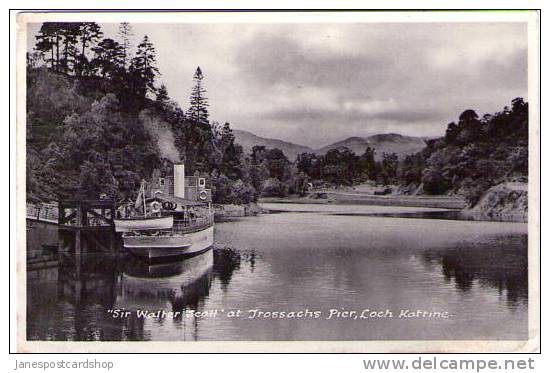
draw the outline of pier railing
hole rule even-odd
[[[59,216],[58,212],[58,208],[57,204],[35,203],[27,203],[26,208],[26,215],[27,219],[44,222],[57,224]]]

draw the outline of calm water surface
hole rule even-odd
[[[398,339],[527,339],[527,225],[523,223],[503,223],[460,220],[456,213],[442,210],[383,206],[347,206],[270,204],[265,206],[280,213],[238,219],[215,225],[215,249],[183,261],[149,265],[127,256],[97,253],[87,255],[78,269],[73,254],[57,254],[57,230],[38,225],[28,226],[27,336],[32,340],[363,340]],[[328,318],[332,310],[361,312],[367,308],[394,317]],[[449,317],[399,318],[402,310],[448,313]],[[137,311],[156,311],[176,312],[162,317],[147,318]],[[281,312],[295,316],[279,318]]]

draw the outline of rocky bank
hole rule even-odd
[[[467,209],[464,212],[473,216],[491,220],[506,221],[527,222],[528,212],[528,184],[524,182],[505,182],[492,187],[483,195],[479,201],[473,208]]]

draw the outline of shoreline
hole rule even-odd
[[[259,203],[284,203],[307,204],[323,204],[346,205],[362,205],[385,206],[415,207],[434,208],[440,208],[452,210],[463,210],[466,206],[466,201],[461,197],[439,196],[418,196],[390,195],[380,196],[370,195],[358,192],[346,192],[329,191],[325,192],[319,192],[318,194],[326,195],[326,198],[316,198],[311,195],[303,197],[295,196],[291,196],[282,198],[276,197],[272,197],[260,198]]]
[[[383,206],[433,208],[452,210],[460,212],[474,220],[512,222],[527,222],[527,210],[525,206],[516,204],[503,204],[502,200],[512,192],[513,197],[517,194],[518,187],[510,188],[508,184],[495,187],[488,191],[478,204],[473,207],[467,207],[465,199],[459,196],[404,195],[374,195],[359,191],[320,191],[304,196],[293,195],[285,197],[262,197],[258,201],[240,205],[234,204],[212,204],[216,221],[225,221],[234,218],[273,213],[259,205],[264,203],[307,204],[352,205],[362,206]],[[44,222],[53,224],[57,223],[57,211],[55,202],[41,205],[27,202],[27,220]],[[494,200],[498,191],[499,197],[497,201],[490,204],[486,201],[490,196]]]
[[[320,191],[304,196],[272,197],[260,198],[258,203],[314,204],[382,206],[433,208],[454,210],[475,221],[512,222],[520,222],[527,223],[527,198],[526,184],[512,183],[503,183],[489,189],[475,206],[469,208],[464,198],[460,196],[402,195],[374,195],[356,191]]]

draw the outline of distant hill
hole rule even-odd
[[[351,137],[346,139],[326,146],[320,149],[316,150],[316,154],[323,154],[332,149],[346,147],[350,149],[358,155],[363,154],[368,145],[376,150],[376,158],[380,159],[383,153],[396,153],[400,159],[401,159],[408,155],[416,153],[423,149],[426,145],[425,139],[418,137],[406,136],[389,132],[388,134],[380,134],[367,137]]]
[[[287,158],[292,161],[296,160],[297,155],[306,152],[314,152],[314,150],[306,146],[299,145],[276,139],[266,138],[258,136],[248,131],[233,129],[233,133],[237,143],[241,145],[245,153],[250,153],[254,145],[264,146],[267,148],[277,148],[283,151]]]
[[[313,149],[309,147],[275,139],[261,137],[247,131],[234,129],[233,132],[237,141],[243,148],[245,153],[250,153],[253,145],[262,145],[268,148],[280,148],[290,161],[294,161],[298,154],[306,152],[320,154],[324,154],[329,150],[337,148],[346,147],[350,149],[358,155],[363,154],[368,145],[376,149],[376,158],[381,159],[383,152],[390,153],[395,152],[400,159],[408,155],[416,153],[423,149],[426,145],[426,138],[407,136],[393,133],[375,135],[368,137],[352,137],[326,146],[319,149]]]

